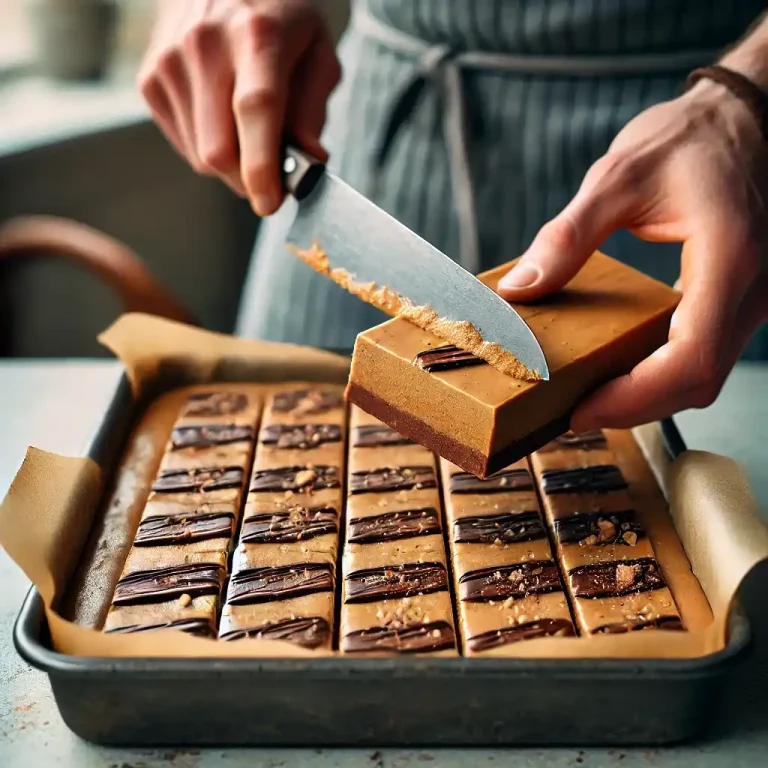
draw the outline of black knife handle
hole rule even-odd
[[[287,144],[284,149],[283,172],[285,189],[299,202],[311,193],[325,171],[325,164],[305,152]]]

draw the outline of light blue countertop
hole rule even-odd
[[[581,750],[577,749],[475,750],[302,750],[280,749],[222,750],[126,750],[97,747],[81,741],[69,731],[60,718],[45,675],[28,667],[16,654],[11,641],[12,624],[28,588],[28,580],[0,550],[0,761],[2,768],[57,766],[68,768],[214,768],[301,768],[306,765],[321,768],[381,768],[526,766],[530,768],[600,767],[729,768],[765,766],[768,753],[768,614],[763,596],[768,593],[768,568],[761,569],[744,589],[742,598],[753,625],[755,647],[749,660],[738,670],[728,685],[719,730],[701,743],[665,749]],[[73,456],[81,453],[108,403],[120,372],[118,364],[108,361],[55,362],[49,361],[9,361],[0,363],[0,496],[4,494],[22,460],[27,444]],[[768,520],[768,365],[742,364],[734,371],[717,403],[708,409],[683,413],[676,420],[689,447],[714,451],[735,458],[745,465],[763,512]]]

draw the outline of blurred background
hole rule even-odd
[[[156,0],[0,0],[0,227],[17,216],[49,214],[86,223],[124,242],[142,258],[151,271],[206,327],[229,332],[234,326],[240,291],[258,223],[246,203],[233,196],[222,183],[195,175],[175,154],[152,123],[135,87],[135,76],[149,38]],[[122,310],[120,298],[89,270],[42,250],[0,256],[0,357],[55,357],[108,356],[94,339]]]

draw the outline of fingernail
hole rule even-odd
[[[539,270],[533,266],[528,264],[520,264],[505,275],[499,282],[499,287],[504,288],[525,288],[534,284],[539,279]]]

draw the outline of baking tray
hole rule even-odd
[[[734,613],[726,649],[700,659],[622,660],[565,660],[449,658],[191,659],[105,658],[73,657],[52,650],[41,598],[32,587],[14,626],[14,643],[24,660],[47,674],[63,720],[76,735],[94,743],[125,746],[387,746],[579,745],[586,746],[659,745],[688,739],[704,731],[717,713],[716,701],[728,672],[747,652],[750,642],[749,626],[742,614]],[[130,427],[142,409],[123,377],[102,424],[86,452],[109,474],[118,462]],[[673,456],[686,448],[671,419],[662,425],[666,448]],[[181,369],[177,386],[186,383]]]

